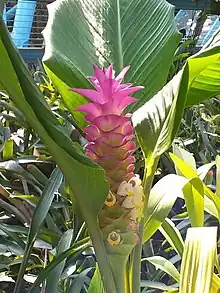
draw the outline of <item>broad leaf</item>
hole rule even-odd
[[[2,18],[0,16],[0,33],[1,37],[0,44],[0,53],[2,58],[0,58],[0,67],[6,70],[0,72],[0,81],[9,94],[15,104],[23,113],[29,123],[38,134],[63,172],[73,193],[76,198],[89,230],[94,246],[99,248],[96,252],[97,259],[99,264],[103,268],[103,274],[106,274],[105,280],[108,291],[115,292],[115,288],[111,270],[108,262],[103,240],[97,222],[97,215],[103,204],[108,192],[108,185],[105,176],[104,170],[90,160],[82,153],[77,144],[73,143],[64,129],[58,122],[46,103],[42,94],[36,85],[31,75],[18,52],[13,45]]]
[[[149,99],[165,84],[169,69],[172,62],[173,56],[180,39],[180,35],[176,27],[174,20],[174,7],[164,0],[135,0],[131,1],[123,0],[102,1],[96,0],[58,0],[48,6],[49,12],[49,21],[43,33],[45,40],[45,54],[43,59],[47,73],[61,94],[66,105],[78,123],[82,126],[84,122],[81,114],[75,112],[76,106],[86,102],[85,98],[67,91],[71,87],[88,87],[89,85],[85,77],[92,74],[92,65],[97,64],[101,66],[105,66],[113,63],[118,73],[125,65],[131,65],[131,69],[127,76],[128,81],[137,84],[145,86],[145,90],[140,93],[138,102],[133,106],[132,110],[136,109]]]
[[[192,58],[190,58],[189,66],[190,76],[189,74],[188,89],[186,105],[187,107],[193,105],[201,103],[203,101],[213,97],[220,93],[220,48],[218,43],[218,46],[211,49],[212,53],[211,55],[208,50],[201,54],[199,53]]]
[[[214,264],[216,249],[217,227],[204,227],[202,228],[192,228],[188,229],[181,268],[180,281],[180,286],[179,293],[210,293],[211,291],[212,281],[214,269]]]
[[[159,156],[170,147],[177,131],[181,120],[184,108],[186,105],[193,105],[210,98],[218,91],[220,91],[220,80],[218,77],[220,73],[219,59],[220,53],[220,45],[202,52],[188,59],[184,68],[159,92],[149,101],[135,112],[132,118],[138,138],[140,144],[147,160],[147,164]],[[194,82],[198,77],[197,88],[200,86],[203,94],[198,93],[197,97],[194,91]],[[204,72],[209,74],[210,78],[205,78],[205,82],[202,84],[202,75]],[[214,78],[211,77],[213,74]]]
[[[178,182],[174,179],[178,175],[168,175],[163,178],[155,184],[151,190],[149,199],[147,207],[147,216],[144,227],[143,244],[154,234],[164,221],[168,215],[172,208],[178,196],[181,196],[181,187]],[[181,181],[183,185],[186,183]]]

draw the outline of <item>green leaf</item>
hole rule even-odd
[[[47,73],[56,87],[58,88],[66,105],[81,127],[84,123],[82,114],[74,112],[77,105],[87,102],[85,98],[69,92],[69,88],[74,87],[90,87],[86,77],[92,74],[92,65],[97,64],[101,66],[106,66],[112,63],[118,73],[125,65],[131,65],[131,69],[127,76],[127,81],[132,82],[138,85],[144,85],[145,89],[140,95],[137,102],[130,110],[135,110],[148,100],[165,84],[174,53],[180,40],[180,35],[176,27],[174,20],[174,7],[164,0],[135,0],[131,1],[123,0],[102,1],[94,0],[68,0],[66,1],[58,0],[48,6],[49,12],[49,21],[43,33],[45,40],[45,54],[43,59]],[[62,33],[65,28],[66,34]]]
[[[159,256],[152,256],[154,257],[150,257],[142,259],[142,261],[147,261],[154,265],[157,268],[155,269],[159,269],[168,274],[178,282],[180,281],[180,275],[178,271],[174,265],[168,260],[163,257]]]
[[[203,226],[204,222],[204,193],[203,184],[201,180],[197,177],[196,178],[192,178],[188,183],[186,183],[182,190],[183,190],[184,197],[186,205],[187,210],[189,217],[191,225],[196,227]]]
[[[32,248],[36,239],[38,233],[40,229],[41,225],[46,217],[47,214],[54,197],[55,192],[57,191],[61,183],[63,178],[62,174],[58,168],[56,168],[52,173],[50,178],[45,188],[42,193],[40,200],[35,209],[34,212],[31,223],[31,227],[30,227],[26,245],[24,254],[24,258],[21,265],[15,287],[14,292],[19,292],[22,281],[23,276],[31,253]]]
[[[0,53],[2,58],[0,58],[0,67],[5,68],[4,72],[0,71],[0,81],[3,85],[16,105],[22,112],[33,129],[37,132],[64,174],[71,189],[76,199],[87,225],[95,247],[97,260],[99,265],[102,269],[103,278],[105,281],[105,285],[111,293],[115,292],[114,282],[111,270],[108,261],[101,232],[98,226],[97,215],[103,205],[107,195],[109,186],[105,178],[105,174],[104,170],[89,159],[80,151],[77,143],[73,143],[69,137],[66,131],[58,122],[46,103],[42,94],[36,85],[24,62],[18,52],[14,47],[4,23],[2,17],[0,17],[0,33],[1,37],[0,44]]]
[[[184,149],[180,147],[175,144],[173,144],[173,153],[184,161],[194,170],[196,170],[196,164],[193,154]],[[181,172],[180,173],[177,167],[176,171],[177,175],[182,175]]]
[[[216,159],[216,192],[217,196],[219,196],[220,198],[220,156],[217,156]]]
[[[199,228],[192,228],[188,229],[186,239],[184,250],[183,258],[181,266],[180,281],[180,293],[211,293],[212,280],[214,269],[214,264],[216,249],[217,227],[201,227]]]
[[[5,143],[3,151],[3,158],[4,160],[8,160],[12,158],[13,156],[13,143],[14,143],[12,139],[9,139],[5,141]]]
[[[86,293],[97,293],[97,292],[101,293],[105,293],[104,290],[103,284],[101,278],[100,273],[98,267],[96,267],[96,269],[92,279],[90,283],[90,287],[89,285],[88,292]]]
[[[88,238],[87,238],[73,244],[70,248],[56,256],[54,258],[38,275],[37,279],[36,280],[29,290],[28,293],[34,293],[36,288],[41,284],[56,267],[64,260],[69,257],[76,255],[76,256],[82,253],[85,249],[89,247],[88,242]]]
[[[189,76],[187,97],[186,106],[190,106],[201,103],[203,101],[213,97],[220,93],[220,47],[218,42],[217,46],[207,51],[200,53],[196,54],[193,58],[190,58],[189,67],[190,74]]]
[[[220,278],[215,274],[213,274],[212,285],[211,289],[211,293],[219,293],[220,283]]]
[[[48,276],[46,286],[45,293],[57,293],[59,292],[57,287],[59,280],[64,268],[65,264],[65,260],[63,260],[59,265],[54,268]],[[73,236],[73,231],[72,229],[68,229],[63,235],[58,245],[57,250],[57,254],[59,254],[65,251],[70,248]]]
[[[164,221],[168,215],[172,208],[177,198],[181,193],[181,189],[177,183],[174,187],[173,181],[173,177],[178,175],[169,175],[164,177],[159,181],[155,184],[151,190],[149,199],[147,207],[147,216],[144,227],[143,244],[154,234]]]
[[[141,283],[141,287],[152,288],[162,290],[172,290],[170,291],[177,289],[174,287],[165,285],[165,284],[161,282],[149,281],[142,280]],[[144,293],[148,291],[144,290],[141,292]]]
[[[203,181],[207,175],[209,171],[215,164],[215,162],[210,162],[212,163],[208,163],[201,166],[197,169],[197,173],[200,179]]]
[[[187,89],[186,89],[188,77],[188,64],[186,64],[184,70],[180,72],[160,91],[149,101],[143,106],[133,113],[132,120],[138,140],[146,158],[146,164],[150,165],[152,161],[166,151],[171,145],[181,120],[186,98]]]
[[[184,243],[181,235],[179,231],[175,226],[173,222],[168,218],[166,218],[159,229],[159,230],[163,235],[168,242],[179,255],[182,256],[184,247]]]
[[[209,198],[205,198],[205,206],[208,211],[217,218],[220,219],[220,198],[215,194],[203,183],[203,187],[205,195]],[[195,178],[199,178],[198,175],[195,170],[194,170],[182,160],[173,154],[170,154],[170,156],[173,161],[180,171],[186,178],[190,179]],[[211,202],[212,201],[215,205],[215,207],[214,208]]]
[[[219,72],[219,65],[220,45],[202,52],[188,59],[182,71],[181,71],[160,91],[149,101],[135,112],[132,118],[139,143],[145,155],[147,166],[154,158],[158,157],[170,147],[178,129],[186,102],[191,105],[197,104],[205,99],[210,98],[212,93],[211,88],[220,88],[220,82],[218,78],[205,78],[205,87],[202,81],[202,74],[209,71],[209,75],[216,77],[216,72]],[[195,81],[197,77],[200,82],[201,80],[202,95],[195,96],[193,89],[194,85],[193,81]]]

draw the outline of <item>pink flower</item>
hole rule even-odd
[[[89,77],[90,82],[92,83],[95,89],[79,89],[73,88],[71,90],[84,96],[91,100],[91,103],[83,105],[77,108],[78,111],[86,112],[85,120],[89,122],[89,125],[84,129],[88,143],[85,148],[88,156],[99,164],[105,169],[112,191],[116,192],[121,182],[128,181],[134,176],[134,165],[135,159],[132,155],[136,146],[132,140],[134,137],[134,131],[130,119],[131,115],[124,113],[125,108],[137,100],[129,95],[143,88],[142,86],[138,86],[132,87],[132,83],[120,84],[129,68],[130,67],[125,67],[117,77],[114,76],[113,66],[111,64],[105,71],[96,66],[94,68],[95,76]]]

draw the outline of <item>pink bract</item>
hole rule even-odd
[[[111,65],[106,69],[102,69],[95,65],[94,67],[95,76],[88,77],[95,89],[82,89],[72,88],[71,90],[88,98],[92,102],[76,108],[77,110],[86,113],[85,119],[90,123],[85,129],[86,137],[88,142],[85,148],[88,156],[99,164],[105,169],[110,186],[112,191],[116,192],[121,182],[127,181],[134,176],[134,164],[135,160],[132,154],[135,149],[135,143],[131,141],[134,137],[134,133],[132,125],[130,121],[130,115],[124,113],[125,108],[137,100],[129,95],[144,88],[141,86],[137,86],[133,87],[131,83],[121,84],[122,81],[129,67],[125,67],[118,76],[114,76],[113,66]]]

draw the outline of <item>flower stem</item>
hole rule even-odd
[[[140,241],[138,245],[134,248],[132,259],[131,270],[131,279],[130,281],[131,293],[139,293],[140,291],[140,281],[141,267],[142,245],[143,235],[145,222],[147,215],[147,207],[150,193],[153,182],[154,176],[157,166],[159,159],[160,158],[156,158],[147,165],[145,166],[145,170],[143,184],[144,191],[145,197],[144,206],[143,217],[140,223],[139,230],[139,237]]]

